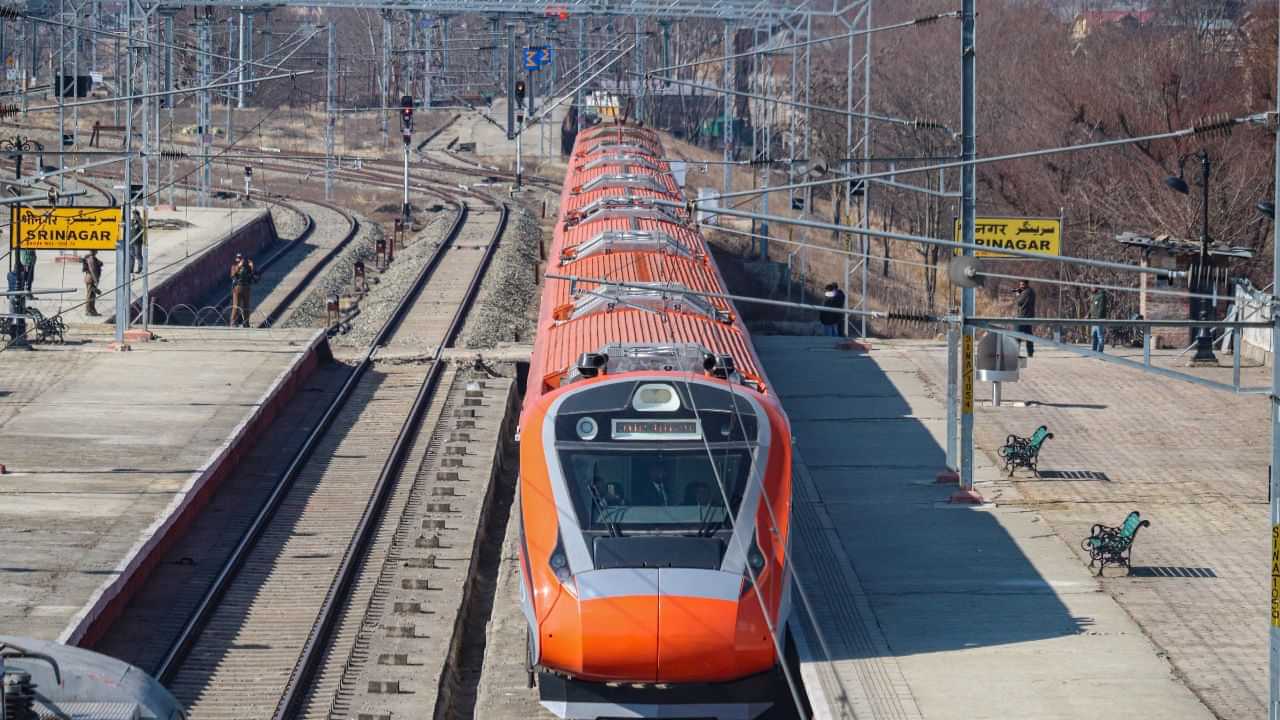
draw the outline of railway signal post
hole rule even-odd
[[[410,149],[413,121],[413,96],[406,95],[401,98],[401,120],[403,144],[403,193],[402,216],[406,225],[410,217],[409,190],[409,171]]]
[[[517,110],[515,117],[515,126],[516,154],[515,185],[516,189],[522,189],[522,130],[524,119],[523,109],[526,90],[526,84],[524,80],[517,80],[514,84],[514,97]]]

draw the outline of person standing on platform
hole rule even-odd
[[[86,315],[92,317],[101,316],[96,307],[96,299],[100,293],[99,286],[103,263],[98,259],[96,250],[91,250],[88,255],[82,258],[82,269],[86,290]]]
[[[24,280],[20,289],[30,292],[33,286],[34,273],[36,261],[36,251],[31,249],[23,249],[19,251],[19,261],[22,265],[25,271]]]
[[[232,281],[232,304],[230,320],[230,326],[235,327],[242,325],[248,328],[251,309],[251,286],[257,279],[253,263],[237,252],[229,274]]]
[[[143,270],[143,240],[145,232],[144,221],[139,211],[133,210],[131,214],[131,229],[130,250],[133,274],[140,274]]]
[[[1095,286],[1089,300],[1089,318],[1097,320],[1106,319],[1109,311],[1109,299],[1106,292],[1100,287]],[[1104,352],[1105,344],[1105,327],[1099,324],[1091,325],[1091,349],[1096,352]]]
[[[1018,318],[1036,318],[1036,293],[1030,286],[1027,280],[1018,280],[1017,293],[1014,300],[1015,313]],[[1034,335],[1034,326],[1028,325],[1017,325],[1017,331],[1027,335]],[[1034,351],[1034,341],[1026,340],[1027,358],[1033,357]]]
[[[823,327],[823,335],[830,337],[841,337],[841,332],[840,326],[843,313],[827,311],[822,311],[818,317]],[[845,302],[845,293],[834,283],[829,283],[825,289],[823,304],[825,308],[843,309]]]

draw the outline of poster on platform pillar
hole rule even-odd
[[[11,207],[11,246],[16,249],[43,250],[115,250],[121,232],[122,210],[118,207],[18,207]]]
[[[1016,257],[998,250],[1015,250],[1051,256],[1062,255],[1062,221],[1056,218],[976,217],[974,243],[992,250],[976,250],[974,254],[979,257]],[[963,242],[960,219],[955,220],[954,238],[956,242]],[[961,254],[958,247],[955,254]]]

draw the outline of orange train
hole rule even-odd
[[[771,390],[744,326],[727,300],[706,295],[725,293],[723,280],[696,226],[682,208],[653,202],[683,200],[655,134],[646,129],[614,123],[579,133],[571,157],[547,273],[574,276],[576,280],[546,280],[520,429],[520,512],[521,608],[527,620],[529,671],[537,674],[542,704],[562,718],[653,717],[753,718],[768,709],[777,693],[779,650],[784,647],[790,596],[791,435],[787,418]]]

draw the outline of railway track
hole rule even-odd
[[[359,220],[351,213],[335,205],[319,201],[305,201],[316,209],[305,213],[307,219],[306,230],[286,246],[274,253],[257,266],[259,287],[268,288],[256,307],[260,317],[256,318],[258,327],[271,327],[289,314],[298,300],[311,284],[356,237],[361,227]],[[322,253],[312,261],[310,255],[316,248]],[[229,291],[222,306],[230,306]],[[296,205],[280,203],[301,211]],[[286,259],[293,262],[281,262]]]
[[[158,674],[197,718],[291,717],[300,709],[351,592],[356,573],[381,520],[381,510],[422,435],[435,429],[423,424],[446,371],[440,355],[458,335],[505,223],[505,208],[481,215],[497,215],[484,250],[474,247],[475,232],[467,231],[470,209],[463,205],[446,241],[441,244],[395,312],[361,358],[236,547],[211,580],[183,583],[201,590],[200,603],[160,661],[142,665]],[[378,355],[404,331],[412,331],[428,352],[429,363],[378,363]],[[450,322],[431,331],[421,314],[441,315],[444,305],[452,305]],[[436,281],[468,269],[470,281],[437,286]],[[148,588],[143,592],[183,594],[184,588]]]

